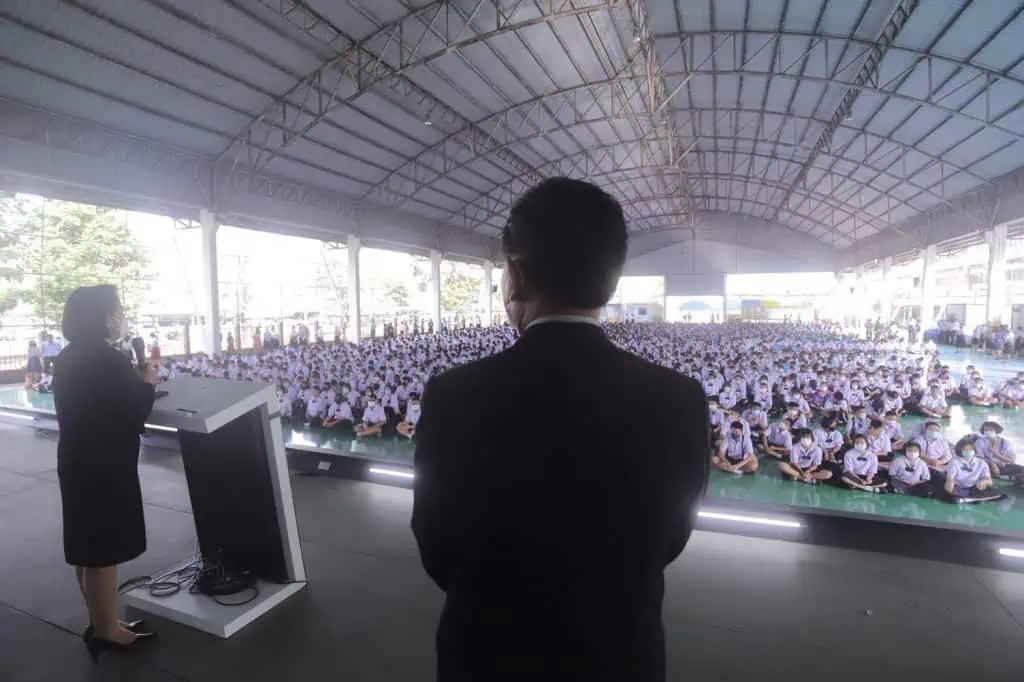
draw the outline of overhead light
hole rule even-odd
[[[34,420],[34,416],[17,413],[5,411],[0,411],[0,416],[13,418],[25,420]]]
[[[414,479],[415,475],[412,471],[375,467],[369,467],[369,473],[406,479]]]
[[[1002,547],[998,549],[1000,555],[1014,558],[1024,559],[1024,550]]]
[[[424,125],[428,126],[432,126],[432,121],[430,120],[424,120]]]
[[[153,430],[173,433],[177,433],[178,429],[171,427],[150,424],[146,423],[148,424],[144,424],[145,428]]]
[[[640,43],[642,39],[641,36],[638,35],[633,38],[634,43]]]
[[[707,511],[699,511],[698,516],[704,518],[723,520],[761,525],[790,528],[803,528],[801,523],[794,521],[764,517],[733,514]]]

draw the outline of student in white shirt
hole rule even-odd
[[[876,419],[871,421],[868,432],[866,435],[866,440],[868,451],[872,454],[880,461],[891,462],[891,441],[886,431],[884,422]]]
[[[724,412],[719,408],[718,399],[715,395],[708,397],[711,434],[712,442],[716,442],[720,440],[722,436],[722,427],[724,416]]]
[[[825,400],[824,406],[824,410],[827,415],[832,418],[838,423],[845,424],[849,421],[850,409],[848,402],[841,391],[837,391]]]
[[[943,500],[952,503],[976,503],[1002,500],[1006,497],[992,490],[993,483],[988,465],[982,458],[976,456],[974,436],[965,436],[955,445],[956,455],[946,468]]]
[[[866,435],[870,427],[870,419],[868,416],[866,406],[862,405],[855,408],[853,416],[848,426],[847,433],[847,442],[852,445],[852,440],[855,435]]]
[[[931,473],[929,468],[920,457],[920,445],[916,442],[912,441],[906,444],[903,456],[895,459],[889,467],[889,491],[899,494],[907,494],[922,497],[930,497],[935,493],[930,483]]]
[[[815,484],[832,478],[832,471],[822,467],[823,461],[823,455],[821,449],[814,443],[813,436],[806,428],[796,431],[798,438],[790,453],[788,461],[784,461],[779,464],[779,469],[784,478],[794,481]]]
[[[279,409],[281,417],[281,421],[283,425],[291,424],[293,411],[293,401],[287,394],[280,390],[278,391]]]
[[[996,422],[990,420],[983,423],[980,428],[981,436],[975,440],[976,455],[988,463],[992,477],[1004,476],[1011,479],[1020,479],[1024,473],[1024,467],[1016,463],[1016,455],[1012,443],[1007,439],[1002,437],[1003,427]]]
[[[419,396],[415,394],[410,394],[406,409],[406,414],[402,421],[397,424],[397,432],[402,436],[409,439],[415,438],[416,428],[421,415],[421,408]]]
[[[928,389],[918,404],[917,410],[924,416],[939,419],[949,418],[950,408],[943,393],[942,387],[937,384],[932,384]]]
[[[846,452],[843,459],[843,473],[840,481],[848,487],[874,493],[883,492],[888,485],[883,475],[879,474],[879,462],[876,453],[869,448],[868,438],[859,434],[853,440],[853,447]]]
[[[840,431],[837,429],[834,421],[827,417],[822,420],[821,425],[816,428],[814,432],[815,444],[819,446],[822,450],[825,462],[835,462],[838,454],[842,449],[844,445],[844,438]]]
[[[792,421],[789,417],[785,417],[781,421],[771,425],[762,437],[761,448],[763,454],[783,459],[789,456],[793,447],[792,430]]]
[[[325,415],[327,406],[324,400],[320,396],[320,390],[314,386],[309,393],[310,397],[306,404],[305,413],[306,423],[312,427],[318,427],[322,426],[322,422]]]
[[[947,441],[942,436],[941,427],[936,421],[930,421],[925,424],[925,432],[915,440],[921,448],[921,457],[932,470],[932,474],[941,480],[943,472],[952,458],[952,452]]]
[[[998,398],[992,396],[991,391],[985,387],[982,377],[977,377],[969,388],[968,393],[967,400],[970,405],[987,407],[999,403]]]
[[[387,417],[383,407],[378,402],[376,396],[371,394],[367,400],[367,406],[362,415],[361,421],[356,430],[357,435],[361,437],[374,436],[380,436],[387,421]]]
[[[998,398],[1001,404],[1005,408],[1014,408],[1019,409],[1024,407],[1024,389],[1016,378],[1010,378],[999,391]]]
[[[329,429],[339,431],[347,434],[353,432],[354,418],[351,407],[345,396],[339,392],[329,406],[327,411],[327,415],[323,422],[323,427]]]
[[[896,452],[903,450],[906,440],[904,432],[896,411],[892,410],[885,415],[884,429],[886,434],[890,441],[891,451]]]
[[[740,474],[752,473],[758,469],[758,461],[748,439],[744,437],[744,431],[742,422],[731,422],[728,435],[720,444],[717,453],[712,458],[712,464],[717,468],[723,471]]]

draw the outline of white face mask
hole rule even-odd
[[[808,447],[812,444],[812,439],[807,437],[805,437],[801,439],[801,443],[804,447]]]
[[[854,447],[858,452],[862,452],[866,451],[867,447],[865,443],[857,443]]]
[[[987,438],[992,439],[994,440],[997,436],[996,432],[988,430],[987,430],[982,434]]]
[[[939,435],[938,432],[928,431],[926,434],[927,439],[931,441],[937,440]]]
[[[907,460],[912,463],[918,459],[920,452],[907,450],[905,454]]]

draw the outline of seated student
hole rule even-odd
[[[282,425],[287,425],[291,423],[292,420],[294,400],[283,390],[278,390],[279,410],[281,417],[281,421]]]
[[[308,425],[312,427],[320,427],[326,412],[327,407],[326,403],[320,396],[320,392],[318,388],[314,387],[309,391],[310,398],[306,404],[305,415],[305,420]]]
[[[1000,388],[997,397],[1002,407],[1007,408],[1015,408],[1019,409],[1024,406],[1024,388],[1015,378],[1011,378]]]
[[[786,409],[784,416],[789,419],[794,429],[803,429],[808,427],[808,421],[807,414],[800,409],[799,403],[793,402],[791,401],[786,404]]]
[[[402,421],[398,423],[396,428],[398,433],[402,436],[409,439],[414,438],[418,422],[421,415],[421,408],[419,396],[415,394],[411,394],[407,404],[405,416]]]
[[[42,393],[52,393],[52,387],[53,375],[48,373],[43,373],[39,381],[32,385],[32,389]]]
[[[822,450],[825,461],[830,462],[836,461],[836,457],[844,444],[844,439],[842,433],[837,429],[834,421],[827,416],[814,431],[814,436],[815,442]]]
[[[929,467],[920,457],[921,449],[919,443],[912,441],[906,444],[903,456],[896,457],[888,469],[889,475],[889,490],[898,494],[907,494],[922,497],[931,497],[934,491],[930,484],[931,475]]]
[[[893,389],[888,389],[881,397],[883,407],[882,416],[891,412],[895,412],[898,416],[903,414],[904,406],[902,398],[897,390]]]
[[[922,435],[915,438],[921,450],[921,457],[932,471],[933,476],[940,480],[947,466],[953,455],[948,443],[942,436],[941,427],[936,421],[930,421],[925,423],[925,429]]]
[[[967,401],[970,405],[987,407],[999,403],[998,398],[992,396],[991,392],[984,384],[983,380],[980,376],[975,378],[971,386],[968,388]]]
[[[328,408],[326,419],[323,422],[323,427],[326,428],[340,431],[344,433],[352,433],[354,424],[354,418],[351,407],[345,396],[339,391],[335,396],[335,398]]]
[[[891,447],[891,451],[895,452],[903,450],[906,440],[902,425],[895,410],[888,412],[885,416],[884,428],[886,434],[890,440]]]
[[[872,454],[880,461],[890,462],[892,458],[891,455],[891,441],[885,429],[885,422],[875,419],[870,422],[868,432],[865,436],[868,450]]]
[[[737,421],[730,424],[728,437],[722,440],[716,453],[712,458],[712,464],[720,470],[732,473],[742,474],[755,472],[758,467],[758,461],[748,439],[744,437],[743,424]]]
[[[884,475],[879,476],[879,462],[876,454],[869,446],[869,438],[859,434],[853,440],[853,447],[845,452],[843,459],[843,470],[841,480],[842,484],[848,487],[875,493],[883,491],[887,486]]]
[[[980,429],[982,437],[975,440],[975,444],[977,456],[985,460],[989,466],[991,475],[997,478],[1003,476],[1010,479],[1020,479],[1024,474],[1024,467],[1016,463],[1016,456],[1012,443],[1007,439],[1002,437],[1003,427],[994,421],[987,421],[982,424]]]
[[[749,425],[746,421],[742,420],[740,411],[734,407],[723,412],[723,425],[731,425],[733,422],[740,421],[742,424],[745,439],[749,442],[753,443],[752,433]],[[727,435],[724,431],[728,429],[723,429],[722,439]]]
[[[807,429],[801,429],[797,432],[799,437],[790,452],[788,461],[784,461],[779,464],[780,473],[787,479],[807,483],[816,484],[832,477],[832,471],[822,467],[823,461],[823,454],[821,449],[814,443],[812,434]]]
[[[936,419],[948,419],[950,415],[950,408],[943,393],[942,387],[938,384],[932,384],[921,398],[917,405],[917,410],[919,414]]]
[[[866,435],[870,427],[871,420],[868,415],[866,406],[862,405],[855,408],[854,412],[847,429],[847,440],[848,444],[852,445],[853,437],[857,435]]]
[[[772,408],[773,398],[771,388],[766,378],[761,380],[754,388],[753,393],[753,402],[758,403],[767,414]]]
[[[837,423],[841,424],[845,424],[849,421],[850,407],[841,390],[837,391],[825,400],[823,409],[826,415]]]
[[[356,430],[357,435],[361,437],[376,436],[382,435],[384,426],[387,422],[387,417],[383,408],[378,402],[376,396],[371,394],[368,399],[367,406],[362,415],[361,421]]]
[[[742,414],[742,419],[749,429],[751,442],[760,442],[762,435],[768,426],[768,417],[767,413],[758,402],[752,402],[748,408]]]
[[[723,413],[719,406],[717,396],[710,396],[708,399],[709,406],[710,424],[712,442],[716,442],[722,438],[721,428],[723,421]]]
[[[763,436],[759,449],[763,454],[782,459],[789,456],[793,447],[793,443],[791,431],[792,427],[792,421],[789,417],[785,417],[779,422],[772,424]]]
[[[723,408],[729,410],[734,409],[738,402],[734,394],[730,391],[725,391],[724,389],[718,396],[719,405]]]
[[[866,404],[866,401],[863,390],[861,389],[859,381],[854,380],[850,382],[850,387],[845,396],[849,405],[852,410],[855,410],[856,408]]]
[[[955,503],[976,503],[1002,500],[1006,497],[991,490],[993,484],[988,464],[981,458],[976,456],[974,436],[964,436],[955,446],[956,456],[946,467],[945,482],[943,488],[945,495],[939,497],[944,501]]]

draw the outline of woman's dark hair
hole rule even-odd
[[[604,306],[613,294],[626,258],[627,230],[621,205],[609,194],[595,185],[584,181],[560,177],[545,180],[528,191],[513,206],[502,234],[502,247],[507,258],[519,267],[527,284],[550,302],[558,305],[587,309]]]
[[[116,286],[107,284],[81,287],[73,291],[65,302],[62,323],[63,336],[70,342],[95,341],[105,340],[109,333],[107,323],[108,318],[116,312],[119,302]]]

